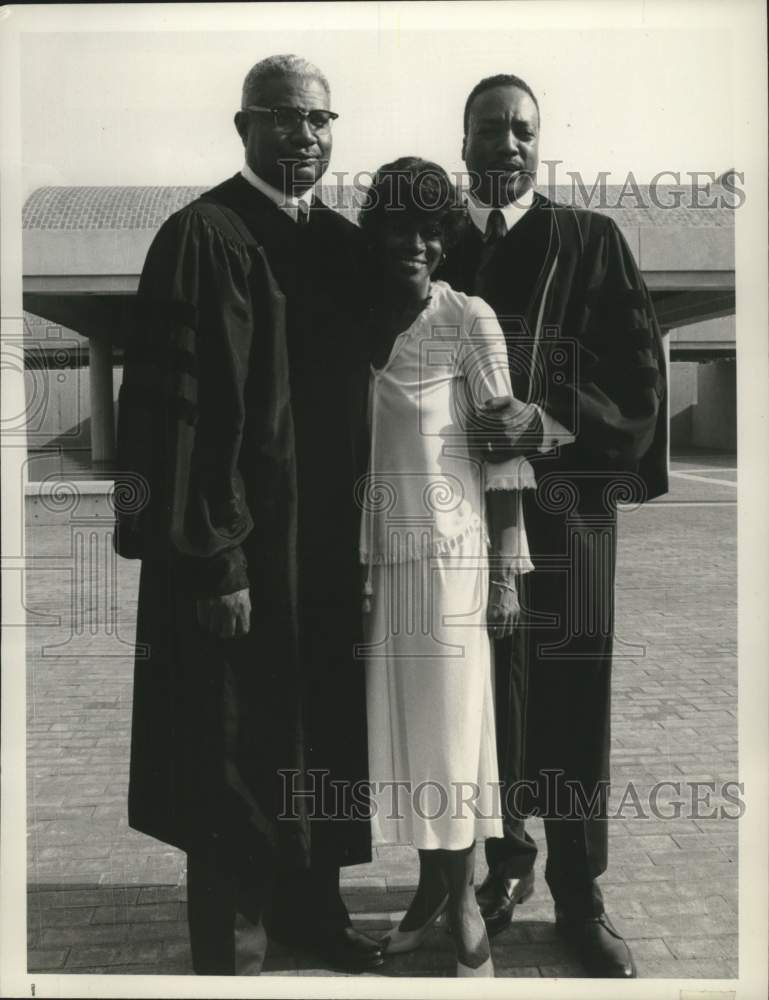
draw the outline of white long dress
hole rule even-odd
[[[430,303],[411,327],[398,336],[385,367],[372,371],[370,401],[372,446],[368,481],[359,498],[362,505],[361,560],[367,568],[371,610],[365,617],[369,762],[374,808],[374,843],[409,844],[425,849],[462,849],[481,837],[502,836],[491,673],[491,647],[486,624],[488,573],[484,489],[516,489],[519,518],[517,570],[531,570],[520,504],[520,489],[535,485],[532,470],[524,458],[489,467],[470,453],[466,431],[467,410],[480,412],[491,399],[512,397],[504,337],[492,310],[483,300],[458,293],[442,282],[435,282]]]

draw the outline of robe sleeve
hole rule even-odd
[[[245,418],[245,389],[253,330],[249,275],[252,262],[246,246],[223,235],[192,205],[169,219],[157,234],[149,250],[140,281],[134,333],[126,350],[123,384],[120,391],[118,433],[118,473],[115,490],[117,519],[116,546],[122,556],[172,560],[184,586],[197,596],[225,595],[249,586],[242,543],[254,527],[238,465]]]
[[[562,384],[549,386],[548,399],[544,401],[545,411],[576,434],[576,447],[612,467],[634,467],[653,443],[658,413],[665,393],[664,350],[651,299],[627,243],[614,221],[594,215],[582,263],[583,298],[574,300],[562,334],[574,340],[576,351],[573,363]]]

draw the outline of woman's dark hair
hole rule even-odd
[[[465,214],[460,195],[444,169],[434,162],[413,156],[406,156],[384,165],[376,171],[359,211],[358,219],[361,229],[371,239],[382,224],[385,217],[392,218],[393,214],[400,213],[407,218],[431,219],[441,226],[444,246],[449,247],[458,241],[465,222]]]

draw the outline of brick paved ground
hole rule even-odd
[[[699,819],[686,804],[678,818],[640,818],[637,814],[653,785],[664,780],[681,783],[681,795],[667,789],[668,813],[689,795],[686,782],[722,782],[737,778],[735,517],[734,457],[697,456],[676,462],[672,490],[665,502],[621,514],[613,730],[613,799],[616,807],[632,779],[639,799],[625,798],[624,814],[610,823],[610,869],[602,881],[609,912],[631,943],[641,977],[731,977],[737,974],[737,829],[733,818],[707,818],[713,806],[699,805]],[[28,707],[29,971],[136,973],[190,973],[185,915],[185,881],[182,855],[126,827],[126,793],[132,667],[123,643],[131,641],[135,611],[136,566],[118,564],[117,634],[90,634],[89,613],[103,600],[104,586],[80,592],[87,608],[82,631],[73,630],[72,594],[81,590],[71,579],[71,548],[80,544],[98,560],[106,523],[51,527],[32,520],[27,540],[35,564],[28,577],[28,608],[42,616],[29,633]],[[517,913],[512,929],[493,941],[494,958],[499,976],[571,976],[583,973],[553,933],[551,902],[541,873],[545,850],[539,852],[537,893]],[[397,922],[415,886],[415,858],[410,848],[377,849],[374,864],[347,870],[343,890],[357,925],[378,934]],[[384,976],[451,975],[453,958],[448,936],[437,928],[422,951],[388,961]],[[334,974],[275,945],[268,956],[267,970],[279,974]],[[531,831],[543,847],[542,824],[532,822]]]

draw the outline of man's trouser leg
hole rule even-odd
[[[541,620],[529,633],[530,663],[527,708],[527,776],[539,784],[538,804],[544,817],[548,852],[545,876],[558,909],[575,918],[600,914],[604,905],[595,879],[606,870],[608,858],[608,829],[606,815],[609,785],[609,767],[616,513],[603,504],[602,484],[586,479],[579,484],[578,503],[564,514],[540,509],[537,513],[537,542],[550,556],[530,579],[530,606],[534,613],[549,615],[550,625]]]
[[[338,865],[314,863],[308,871],[293,871],[281,873],[274,885],[270,910],[270,926],[275,928],[277,937],[295,936],[301,938],[322,930],[330,931],[352,925],[349,914],[340,894],[340,869]]]
[[[539,692],[547,705],[554,745],[548,746],[544,729],[536,734],[531,751],[541,763],[537,777],[544,792],[542,806],[547,844],[546,880],[558,909],[574,918],[600,915],[603,910],[602,894],[595,880],[606,871],[608,860],[608,823],[606,816],[608,797],[608,730],[610,706],[610,660],[603,663],[566,664],[552,667],[542,663],[532,694],[532,711],[541,719],[537,706]]]
[[[238,865],[225,848],[206,846],[188,852],[188,919],[194,972],[200,975],[260,975],[268,942],[262,922],[262,913],[269,889],[263,872],[246,862]]]
[[[528,686],[528,636],[525,629],[517,628],[513,636],[496,642],[494,648],[494,682],[496,727],[503,827],[503,838],[487,838],[485,842],[485,855],[490,875],[500,878],[519,878],[529,873],[533,868],[537,852],[536,844],[523,827],[527,800],[521,781],[524,777],[526,706]],[[522,608],[527,606],[527,586],[525,576],[519,583],[519,596]]]
[[[525,829],[523,814],[532,806],[527,784],[514,785],[523,777],[537,789],[536,806],[546,817],[544,822],[547,845],[546,879],[556,902],[574,912],[602,912],[601,893],[594,881],[606,870],[608,855],[608,830],[605,812],[608,789],[608,728],[610,708],[610,660],[604,662],[560,665],[538,664],[525,698],[528,733],[526,757],[530,767],[510,756],[500,776],[504,782],[502,802],[504,838],[488,838],[485,845],[487,864],[493,876],[518,879],[532,870],[538,847]],[[497,662],[497,685],[506,679]],[[518,714],[517,702],[512,698],[513,712]]]

